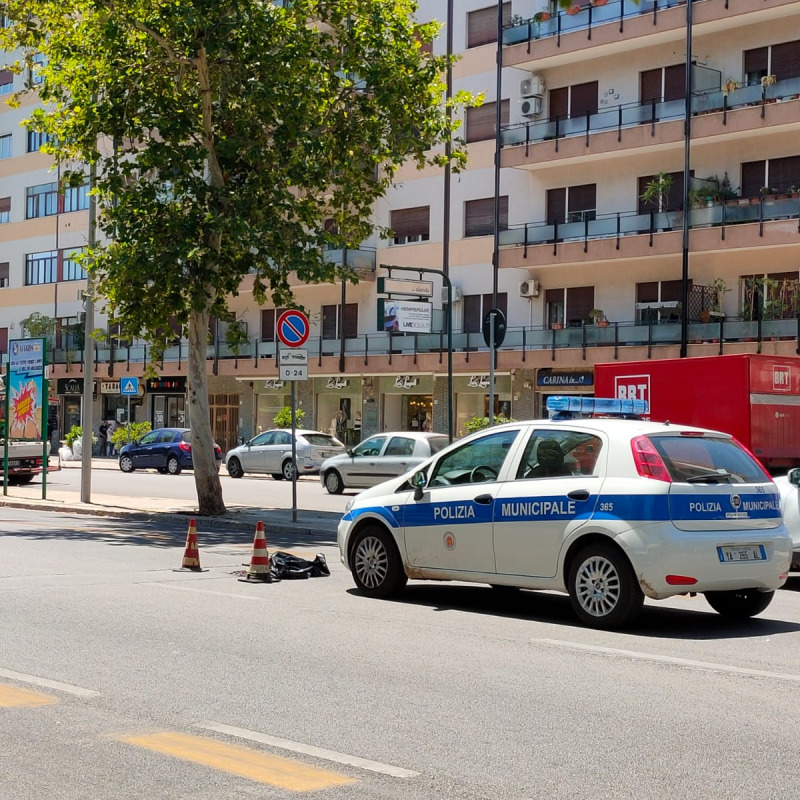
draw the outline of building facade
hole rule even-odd
[[[785,356],[798,354],[800,294],[800,0],[695,0],[691,6],[671,0],[578,0],[567,12],[540,0],[513,0],[499,5],[473,0],[420,0],[419,21],[452,17],[453,88],[484,95],[484,105],[464,111],[460,133],[469,145],[469,167],[459,175],[407,166],[375,209],[375,224],[393,231],[391,240],[375,237],[356,250],[331,251],[328,258],[349,264],[359,276],[358,284],[297,285],[296,298],[310,316],[309,379],[296,387],[305,426],[334,431],[336,412],[345,411],[348,444],[380,430],[447,430],[450,385],[456,437],[470,417],[489,414],[491,357],[481,329],[487,312],[496,307],[506,315],[507,329],[494,361],[494,413],[520,418],[541,415],[548,394],[594,394],[593,366],[600,362],[761,351]],[[80,325],[85,278],[72,264],[70,254],[86,244],[88,219],[85,188],[58,194],[58,179],[36,136],[19,127],[34,100],[26,100],[21,108],[0,110],[0,349],[4,352],[33,312],[56,320],[52,391],[59,401],[58,429],[63,433],[80,416],[84,344],[96,348],[94,418],[128,419],[129,405],[118,393],[120,377],[143,374],[149,353],[141,343],[87,340]],[[256,304],[247,280],[231,308],[246,332],[246,343],[230,347],[224,324],[216,325],[208,353],[212,425],[223,448],[271,426],[274,415],[289,402],[290,387],[277,380],[275,321],[281,309]],[[158,426],[185,424],[186,342],[177,337],[159,365],[160,381],[145,381],[130,415]],[[410,333],[389,330],[379,307],[379,277],[427,279],[433,283],[431,331]],[[23,77],[3,73],[0,91],[10,92]],[[691,82],[686,79],[687,32],[691,31]],[[447,380],[447,339],[452,338],[452,383]],[[441,271],[453,285],[449,306]],[[445,31],[434,47],[444,53],[448,38]],[[684,180],[688,128],[689,182]],[[504,23],[498,44],[498,10]]]

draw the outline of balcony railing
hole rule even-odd
[[[587,38],[591,39],[592,28],[604,25],[617,24],[623,33],[625,20],[648,14],[653,16],[654,24],[657,24],[658,12],[671,7],[685,4],[685,0],[613,0],[603,5],[590,5],[573,14],[562,11],[551,15],[549,19],[538,22],[533,18],[507,28],[503,34],[503,44],[507,46],[531,41],[535,39],[557,37],[560,45],[560,35],[582,30],[587,30]]]
[[[560,243],[614,238],[619,239],[626,236],[648,234],[673,230],[681,230],[683,225],[683,211],[671,211],[642,213],[629,211],[597,215],[595,219],[586,219],[581,222],[572,222],[549,224],[545,222],[535,222],[512,226],[499,233],[500,247],[513,247]],[[690,228],[699,228],[786,219],[798,219],[798,233],[800,233],[800,199],[796,196],[785,196],[770,200],[763,197],[755,201],[743,198],[690,210]]]
[[[536,143],[547,140],[556,140],[556,148],[559,139],[577,136],[589,136],[596,132],[617,130],[621,141],[621,131],[626,128],[666,121],[683,119],[685,115],[685,104],[683,98],[679,100],[624,104],[600,110],[596,113],[561,119],[525,122],[507,126],[501,130],[501,146],[510,146]],[[691,106],[693,115],[717,112],[723,112],[722,125],[727,124],[727,111],[748,106],[762,106],[762,114],[767,103],[800,97],[800,77],[780,81],[766,86],[757,85],[741,87],[733,90],[727,95],[720,90],[693,95]]]

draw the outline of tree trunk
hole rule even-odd
[[[226,513],[219,476],[213,447],[214,443],[209,411],[208,382],[206,367],[207,337],[209,318],[209,312],[207,308],[201,312],[192,310],[189,315],[188,334],[189,341],[188,362],[189,427],[192,431],[192,456],[199,510],[199,515],[221,515]]]

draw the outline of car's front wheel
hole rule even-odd
[[[576,614],[584,624],[601,629],[617,629],[631,623],[641,611],[644,599],[631,565],[625,555],[613,546],[598,543],[586,547],[577,554],[570,567],[568,585],[571,604]]]
[[[172,475],[178,475],[181,471],[181,466],[179,460],[174,456],[170,456],[167,462],[167,472]]]
[[[324,483],[325,487],[328,493],[333,494],[341,494],[345,488],[341,477],[336,470],[330,470],[325,474]]]
[[[230,477],[235,478],[240,478],[244,475],[244,471],[240,462],[237,458],[234,457],[229,459],[227,466],[227,470]]]
[[[366,595],[377,598],[386,598],[396,594],[402,590],[407,582],[407,576],[403,568],[398,550],[393,538],[382,528],[374,524],[363,529],[357,534],[351,550],[350,566],[356,586]]]
[[[753,588],[737,590],[706,592],[705,597],[710,606],[722,616],[731,619],[745,619],[756,615],[764,611],[770,604],[774,596],[774,591],[763,592]]]
[[[121,470],[125,473],[130,473],[134,471],[134,465],[132,460],[130,456],[122,454],[119,459],[119,465]]]

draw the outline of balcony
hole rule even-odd
[[[503,166],[535,166],[542,157],[549,158],[556,152],[563,158],[606,152],[617,154],[621,148],[641,147],[683,142],[683,124],[666,127],[662,123],[684,120],[685,104],[683,99],[669,101],[623,104],[578,117],[526,122],[507,126],[501,130],[501,146],[505,148],[525,146],[524,161],[517,155],[512,165],[507,155],[503,160]],[[800,99],[800,77],[765,86],[757,85],[741,87],[726,93],[719,89],[694,95],[691,104],[693,118],[700,118],[694,126],[693,142],[708,137],[747,130],[764,133],[764,120],[773,125],[789,124],[796,125],[797,112],[778,113],[778,108],[770,104]],[[564,147],[564,140],[583,138],[578,146]],[[743,115],[743,109],[749,109],[746,119],[728,118],[729,113]],[[541,153],[543,142],[553,142],[552,149]],[[706,121],[703,115],[718,114],[713,120]]]

